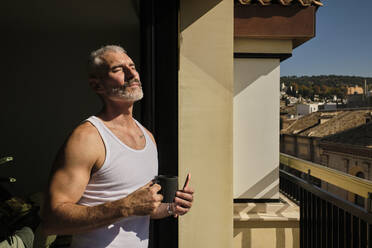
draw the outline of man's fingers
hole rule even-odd
[[[187,192],[185,193],[193,194],[194,193],[194,189],[190,187],[188,187],[184,189],[183,188],[182,192]]]
[[[191,202],[193,201],[193,195],[190,193],[186,193],[181,191],[177,191],[176,194],[177,197],[184,199]]]
[[[179,215],[183,215],[187,213],[189,210],[189,208],[184,208],[178,205],[176,206],[175,207],[175,213]]]
[[[159,194],[157,194],[155,200],[159,202],[161,202],[163,199],[163,195]]]
[[[175,201],[177,207],[177,205],[179,205],[186,208],[191,208],[192,206],[192,201],[189,201],[176,197],[174,201]]]
[[[150,188],[152,191],[156,193],[156,192],[160,191],[161,187],[160,185],[155,183],[156,184],[153,184]]]

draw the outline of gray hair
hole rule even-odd
[[[109,52],[123,53],[127,53],[123,47],[116,45],[106,45],[94,51],[92,51],[89,57],[88,66],[89,74],[89,78],[95,78],[100,77],[107,67],[106,61],[103,58],[104,55]]]

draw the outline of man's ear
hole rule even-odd
[[[88,81],[91,88],[97,93],[102,93],[104,90],[104,88],[100,82],[97,78],[90,78]]]

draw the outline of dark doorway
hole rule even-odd
[[[3,64],[1,70],[2,75],[0,87],[1,96],[0,103],[2,109],[1,128],[0,156],[15,156],[14,166],[4,168],[3,172],[18,179],[12,190],[13,194],[28,195],[45,189],[51,165],[58,149],[68,135],[82,120],[99,111],[101,103],[88,86],[86,64],[89,52],[103,45],[118,44],[123,46],[139,67],[145,95],[143,101],[135,107],[136,111],[135,115],[156,137],[159,154],[159,173],[178,175],[178,15],[179,1],[132,0],[128,1],[117,1],[114,5],[96,1],[60,2],[52,2],[45,0],[33,2],[6,2],[1,7],[0,25],[2,32],[1,44],[3,48]],[[153,223],[150,244],[152,248],[165,247],[178,247],[178,219],[168,218]]]
[[[1,120],[0,139],[0,156],[14,156],[14,165],[4,167],[2,172],[16,178],[17,182],[13,184],[12,193],[25,196],[41,191],[45,188],[51,166],[57,151],[72,130],[83,120],[99,111],[101,104],[98,98],[90,88],[87,81],[87,59],[90,52],[104,45],[111,44],[118,44],[123,45],[136,64],[140,64],[140,31],[139,0],[131,1],[117,1],[115,5],[101,2],[84,0],[72,2],[68,1],[57,1],[40,0],[24,2],[10,1],[2,3],[0,17],[2,57],[0,92]]]
[[[178,61],[179,56],[178,45],[178,39],[179,27],[178,23],[179,1],[168,0],[164,1],[148,0],[142,0],[141,3],[141,70],[145,96],[142,102],[142,121],[153,133],[157,142],[159,157],[159,174],[163,174],[178,175]],[[162,247],[173,248],[178,247],[178,220],[170,217],[162,220],[153,221],[151,225],[150,248],[158,248]]]

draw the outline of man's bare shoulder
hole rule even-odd
[[[104,150],[103,144],[97,129],[89,122],[84,122],[75,128],[67,140],[63,147],[62,152],[63,157],[68,160],[70,159],[75,160],[83,161],[91,165],[95,164],[99,160],[102,149]]]
[[[98,132],[98,131],[94,125],[87,121],[86,121],[77,126],[70,135],[69,140],[75,140],[81,142],[90,142],[96,140],[100,140],[100,136]]]

